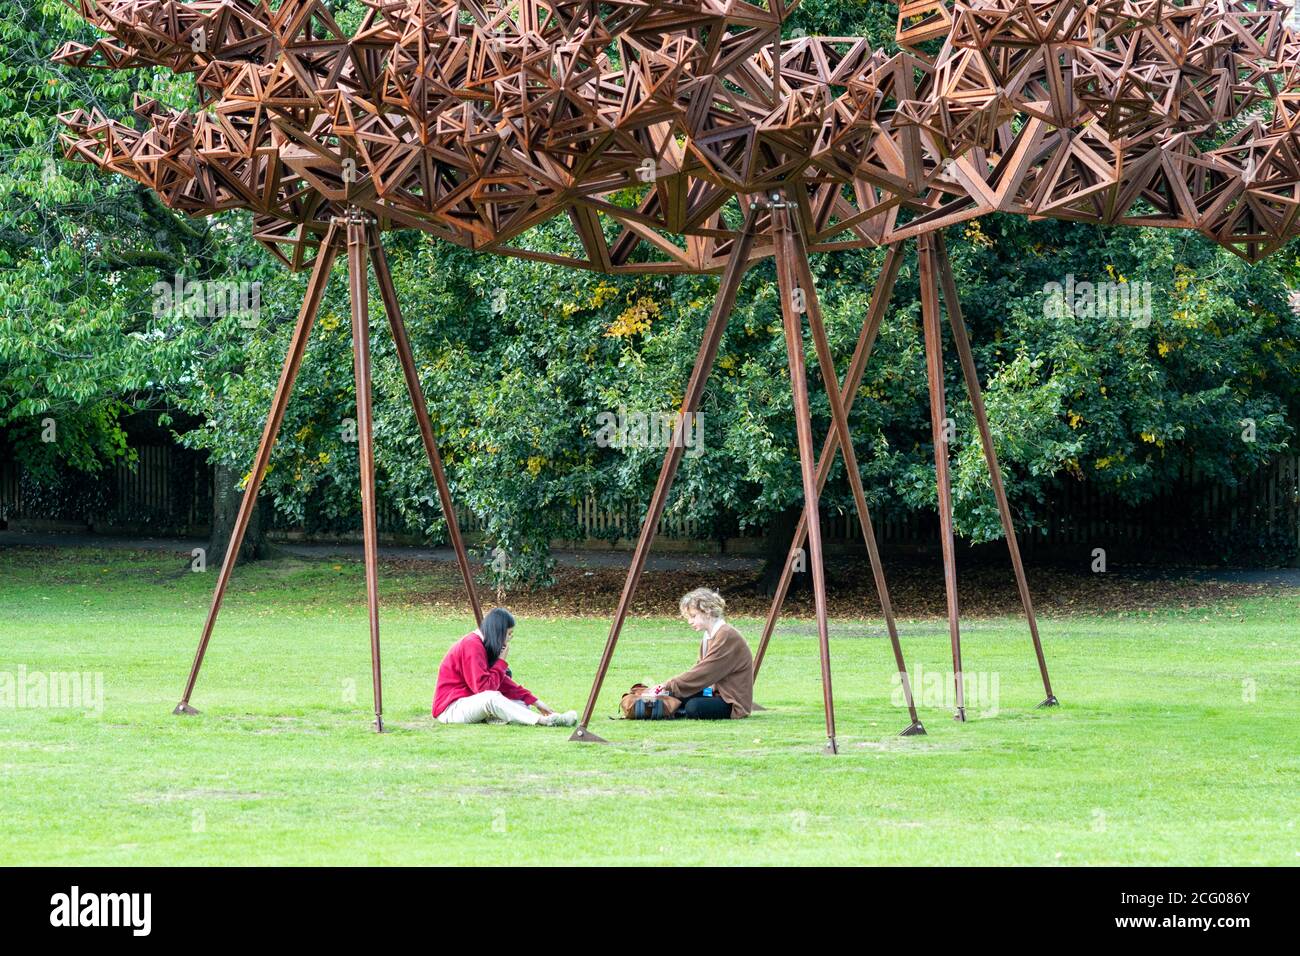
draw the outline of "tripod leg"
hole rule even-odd
[[[965,714],[955,560],[955,549],[950,482],[942,349],[940,330],[938,290],[935,274],[933,237],[927,233],[918,237],[921,298],[938,496],[940,527],[948,618],[954,670],[956,708],[955,719],[965,721]]]
[[[819,302],[801,234],[795,227],[790,238],[797,282],[804,292],[809,323],[818,358],[819,367],[829,400],[833,423],[833,431],[838,437],[838,444],[844,455],[845,465],[882,610],[892,648],[910,722],[899,736],[921,735],[925,733],[916,711],[911,687],[898,636],[896,623],[882,564],[866,501],[856,454],[849,431],[847,413],[839,388],[833,358],[825,330]]]
[[[684,451],[682,443],[673,439],[665,455],[661,470],[638,540],[616,612],[580,722],[571,737],[571,741],[605,743],[602,739],[588,730],[598,697],[657,530],[675,474]],[[683,417],[697,411],[744,274],[748,266],[756,231],[757,209],[751,205],[741,232],[734,242],[682,403]]]
[[[902,246],[900,242],[890,246],[883,266],[840,393],[846,410],[851,409],[859,387],[882,320],[889,302],[903,257]],[[779,583],[770,608],[755,657],[754,675],[756,680],[790,586],[796,559],[802,553],[807,531],[807,513],[805,509],[796,528]],[[838,443],[838,434],[832,429],[828,434],[817,464],[817,486],[819,495],[828,478]]]
[[[837,749],[831,676],[824,567],[818,504],[818,491],[814,467],[812,429],[803,348],[802,319],[796,302],[797,270],[793,260],[797,254],[793,245],[788,211],[783,201],[774,204],[772,213],[777,273],[780,292],[790,378],[793,396],[807,523],[810,569],[813,577],[814,601],[818,635],[827,737],[826,753],[835,754]]]
[[[1018,545],[1017,537],[991,433],[978,375],[960,305],[957,290],[942,235],[935,234],[939,274],[954,341],[960,360],[965,381],[979,429],[982,446],[1008,546],[1019,593],[1026,615],[1046,697],[1039,706],[1055,706],[1058,702],[1052,690],[1038,629],[1032,599]]]
[[[448,533],[471,604],[476,623],[482,623],[482,610],[467,553],[456,516],[450,490],[437,444],[422,387],[420,382],[379,230],[372,225],[369,236],[370,255],[396,349],[428,459],[435,481]]]
[[[212,601],[181,700],[174,710],[174,714],[197,714],[190,701],[238,554],[256,503],[258,495],[301,363],[333,262],[339,251],[337,229],[331,226],[320,247],[308,284],[255,459],[246,484],[240,507],[218,578]]]
[[[355,383],[357,406],[357,428],[362,505],[364,561],[371,648],[372,680],[376,732],[383,732],[377,565],[377,512],[375,496],[375,465],[374,461],[368,302],[368,260],[365,222],[359,210],[353,208],[347,219],[347,240]]]

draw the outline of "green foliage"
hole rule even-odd
[[[60,0],[1,0],[0,41],[6,52],[0,63],[0,321],[0,429],[16,457],[37,476],[51,482],[56,467],[88,472],[127,453],[118,421],[124,410],[167,405],[169,392],[190,363],[177,363],[167,349],[185,328],[168,315],[155,315],[155,284],[176,276],[250,281],[249,266],[266,258],[251,249],[246,222],[232,216],[210,221],[194,221],[166,209],[148,189],[62,158],[56,114],[76,108],[97,108],[111,116],[129,119],[132,93],[140,91],[174,102],[189,102],[193,80],[161,70],[106,71],[63,69],[47,59],[65,39],[89,39],[94,33]],[[57,442],[41,441],[45,419],[56,421]]]
[[[1233,483],[1287,446],[1297,405],[1300,323],[1287,301],[1287,269],[1294,269],[1295,253],[1289,250],[1251,267],[1198,236],[1165,230],[1110,230],[998,217],[968,229],[969,241],[955,249],[957,278],[981,369],[989,370],[988,408],[1002,457],[1012,465],[1009,483],[1025,517],[1034,519],[1033,501],[1042,501],[1061,480],[1088,480],[1131,504],[1140,504],[1181,480]],[[989,495],[975,493],[987,485],[974,426],[964,401],[951,402],[958,427],[959,525],[975,537],[996,537],[998,520]],[[1050,283],[1064,283],[1070,273],[1079,280],[1149,288],[1150,314],[1089,317],[1051,309],[1042,290]]]
[[[0,0],[0,39],[8,51],[0,69],[0,430],[26,467],[49,478],[57,468],[91,470],[126,453],[118,420],[127,408],[181,409],[204,421],[182,440],[243,472],[254,456],[307,278],[278,268],[248,237],[248,218],[234,213],[195,221],[166,210],[148,190],[58,158],[56,112],[82,106],[126,118],[136,88],[176,104],[191,102],[192,82],[159,72],[64,70],[46,62],[60,42],[89,32],[60,2]],[[1288,444],[1296,414],[1299,328],[1285,295],[1298,263],[1292,248],[1253,268],[1194,235],[994,218],[949,229],[948,240],[1003,469],[1019,521],[1031,527],[1064,481],[1090,481],[1137,505],[1181,480],[1236,481]],[[548,579],[548,540],[577,534],[572,508],[587,497],[632,515],[631,534],[658,475],[662,447],[604,447],[595,439],[601,412],[672,413],[678,406],[716,290],[716,277],[604,277],[534,262],[475,255],[410,232],[386,237],[394,277],[455,495],[483,524],[498,584]],[[722,537],[763,524],[801,500],[788,374],[773,269],[768,262],[747,274],[702,406],[706,453],[684,459],[668,512],[695,521],[701,536]],[[318,530],[356,528],[359,501],[355,446],[343,433],[355,407],[346,283],[341,264],[327,293],[264,486],[283,516]],[[868,495],[878,513],[933,507],[935,491],[915,260],[906,262],[850,417]],[[371,287],[376,443],[382,496],[413,528],[440,539],[443,520],[377,295]],[[949,343],[945,367],[958,531],[976,541],[998,536],[1001,530],[956,358]],[[841,375],[857,336],[883,256],[877,250],[820,256],[812,265]],[[1047,313],[1044,288],[1072,273],[1079,281],[1151,283],[1151,322]],[[159,309],[156,283],[184,278],[262,284],[260,321]],[[896,11],[890,5],[805,0],[787,31],[868,36],[887,47]],[[811,346],[806,354],[817,435],[830,425],[824,390]],[[564,223],[550,223],[526,238],[538,250],[572,248]],[[851,503],[838,460],[823,500],[830,511]],[[58,442],[41,443],[41,421],[57,420]]]

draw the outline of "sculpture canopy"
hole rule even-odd
[[[321,0],[78,0],[81,15],[109,35],[92,44],[67,43],[55,58],[76,66],[124,68],[157,64],[196,75],[203,108],[182,111],[145,98],[136,104],[140,128],[84,109],[65,114],[67,154],[143,182],[174,208],[199,216],[237,207],[254,211],[256,237],[295,269],[308,265],[331,220],[353,204],[371,212],[384,230],[415,227],[462,246],[610,272],[719,271],[742,223],[737,197],[781,188],[790,196],[811,251],[887,244],[994,211],[1106,224],[1195,228],[1250,261],[1264,257],[1300,231],[1300,150],[1296,138],[1299,46],[1282,21],[1290,7],[1251,0],[912,0],[899,6],[898,52],[887,54],[858,37],[779,37],[798,0],[484,0],[369,0],[358,28],[349,35]],[[568,219],[575,235],[571,253],[529,250],[525,232],[556,216]],[[766,238],[754,248],[754,258],[772,254]]]

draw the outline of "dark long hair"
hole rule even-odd
[[[484,617],[479,629],[483,637],[483,641],[487,655],[488,666],[492,666],[499,659],[504,648],[509,630],[515,626],[516,621],[509,611],[501,607],[497,607],[488,612]]]

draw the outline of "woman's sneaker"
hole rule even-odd
[[[576,711],[571,710],[563,713],[553,713],[542,717],[539,722],[542,726],[563,726],[567,727],[576,725],[578,716]]]

